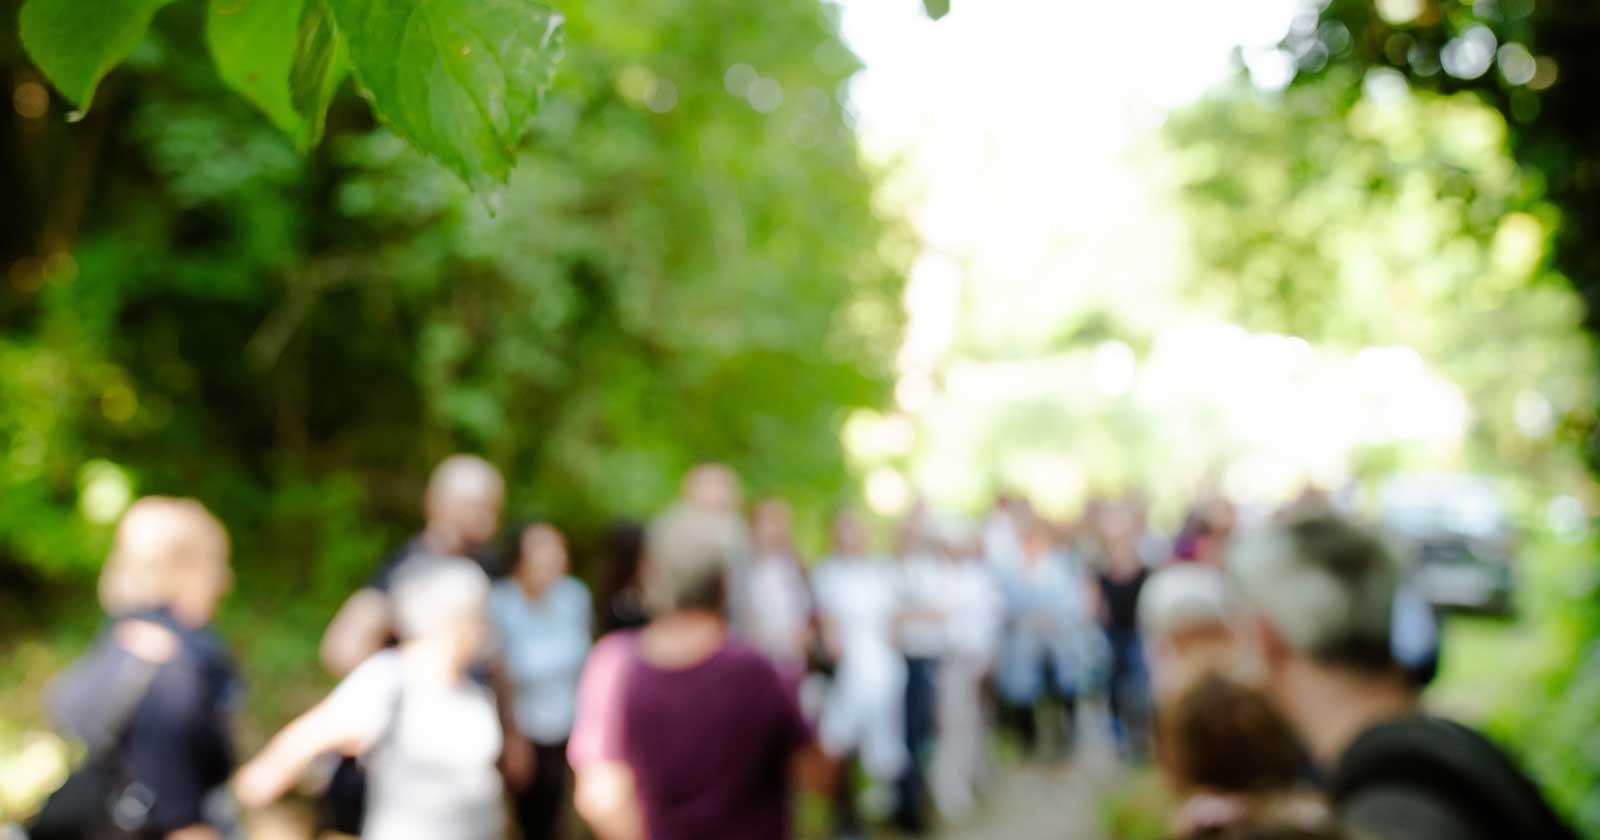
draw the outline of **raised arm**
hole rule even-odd
[[[356,592],[344,603],[328,627],[320,647],[320,658],[325,669],[339,678],[347,675],[371,655],[383,648],[391,634],[387,597],[377,589],[367,587]]]
[[[348,755],[357,755],[370,748],[379,731],[378,727],[363,723],[343,711],[343,707],[330,697],[296,719],[275,736],[265,748],[239,770],[234,780],[234,790],[240,802],[247,807],[260,807],[278,799],[294,785],[315,758],[324,753],[335,751]]]

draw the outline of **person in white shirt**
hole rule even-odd
[[[870,554],[866,524],[855,511],[845,511],[836,516],[833,532],[833,553],[819,564],[812,577],[823,640],[836,666],[817,727],[822,748],[835,758],[855,757],[869,778],[879,787],[894,783],[908,761],[904,733],[905,661],[895,643],[895,629],[902,613],[900,571],[891,561]],[[848,793],[838,803],[844,811],[838,815],[844,831],[856,831]]]
[[[752,531],[755,550],[752,565],[743,579],[743,597],[747,600],[745,640],[769,658],[791,689],[797,691],[804,676],[810,640],[811,596],[792,537],[792,510],[784,500],[772,498],[758,503],[752,517]]]
[[[400,646],[373,653],[345,678],[328,698],[290,724],[237,773],[233,788],[245,807],[260,807],[282,796],[318,756],[331,750],[362,758],[368,772],[368,797],[360,836],[369,840],[503,840],[502,781],[496,766],[502,747],[502,734],[492,692],[472,679],[469,672],[482,653],[490,580],[476,564],[459,559],[424,555],[407,560],[396,569],[390,599]]]
[[[928,762],[936,730],[937,678],[947,641],[944,583],[947,570],[942,542],[926,509],[920,508],[907,519],[901,550],[900,565],[902,600],[897,639],[906,663],[905,732],[908,761],[897,782],[897,797],[894,823],[898,829],[917,836],[927,831],[926,784],[923,771]]]
[[[503,767],[523,840],[541,840],[563,836],[563,818],[571,791],[571,772],[566,759],[566,745],[574,720],[578,681],[591,646],[593,602],[588,588],[569,574],[570,562],[564,536],[549,524],[533,524],[521,530],[513,575],[497,584],[491,594],[490,615],[502,656],[503,694],[509,698],[510,732],[522,737],[508,740]]]
[[[930,785],[937,807],[947,818],[958,819],[970,811],[987,776],[987,729],[983,709],[983,684],[992,667],[1004,616],[1004,598],[993,573],[984,562],[983,542],[977,533],[950,533],[941,584],[941,603],[944,614],[945,646],[937,677],[937,745],[930,773]]]

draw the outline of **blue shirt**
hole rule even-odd
[[[591,647],[592,601],[588,589],[579,581],[568,576],[552,584],[537,601],[531,600],[515,580],[500,581],[491,593],[489,612],[502,652],[505,670],[513,692],[512,704],[514,720],[520,733],[541,744],[554,745],[566,740],[571,730],[575,711],[578,680]]]

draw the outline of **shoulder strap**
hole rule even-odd
[[[1329,793],[1335,802],[1347,801],[1365,789],[1387,783],[1429,790],[1486,825],[1495,826],[1497,836],[1524,838],[1531,840],[1571,840],[1575,837],[1549,805],[1534,784],[1500,750],[1477,733],[1461,725],[1435,718],[1417,718],[1378,726],[1359,737],[1340,761],[1340,766],[1330,780]]]
[[[120,746],[161,665],[138,657],[118,644],[111,632],[107,632],[56,682],[51,691],[51,711],[58,724],[85,744],[90,761],[100,760],[114,753]]]

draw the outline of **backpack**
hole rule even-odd
[[[1471,729],[1443,719],[1420,717],[1379,725],[1360,735],[1345,753],[1329,782],[1328,792],[1334,803],[1345,803],[1365,790],[1390,785],[1426,790],[1452,805],[1458,812],[1491,829],[1492,836],[1530,840],[1575,840],[1575,836],[1542,796],[1535,784],[1497,747]]]
[[[25,827],[29,840],[119,840],[137,837],[155,801],[151,791],[129,778],[121,756],[121,746],[160,666],[128,653],[107,636],[101,640],[63,676],[55,691],[56,712],[68,729],[86,744],[88,756],[49,797]]]

